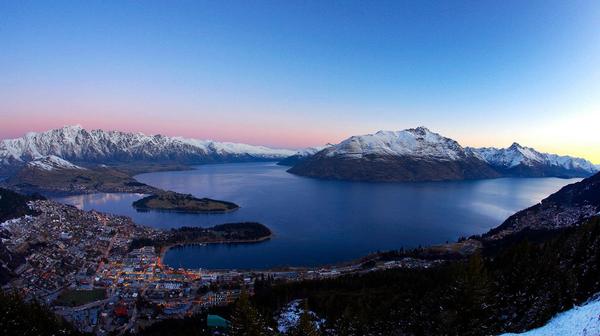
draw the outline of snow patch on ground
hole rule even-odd
[[[300,318],[304,311],[303,306],[303,300],[299,299],[298,300],[294,300],[287,304],[281,311],[277,319],[277,328],[280,333],[285,333],[296,326],[299,322]],[[313,321],[316,321],[317,328],[320,328],[326,321],[322,319],[319,319],[317,315],[313,312],[309,310],[309,313],[312,317]]]
[[[600,296],[598,293],[594,298],[583,305],[559,314],[550,320],[545,326],[522,333],[518,334],[504,334],[500,336],[524,335],[525,336],[551,336],[555,335],[568,336],[596,336],[600,335]]]
[[[18,224],[24,217],[17,217],[19,218],[10,219],[5,221],[1,223],[0,222],[0,227],[1,227],[5,228],[10,226],[14,224]]]

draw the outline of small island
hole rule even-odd
[[[139,211],[151,211],[149,210],[166,211],[192,213],[222,213],[232,211],[237,209],[240,207],[234,203],[206,198],[197,198],[189,194],[184,194],[173,192],[164,192],[148,196],[136,201],[131,205]]]
[[[166,231],[161,231],[158,235],[136,238],[130,243],[130,250],[146,246],[154,246],[156,250],[164,252],[171,247],[192,244],[223,243],[257,243],[271,238],[272,234],[270,229],[262,224],[254,222],[241,222],[222,224],[207,228],[197,227],[183,227]]]

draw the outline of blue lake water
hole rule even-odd
[[[100,194],[64,197],[57,199],[87,210],[93,209],[132,217],[137,223],[159,228],[171,228],[183,226],[210,226],[227,222],[256,221],[267,225],[275,234],[270,241],[253,244],[190,246],[169,250],[163,262],[175,267],[204,268],[267,268],[279,266],[313,266],[350,260],[375,251],[434,244],[455,240],[460,237],[483,233],[498,225],[512,213],[532,205],[564,186],[581,179],[535,178],[509,178],[469,181],[413,183],[367,183],[321,180],[296,176],[286,172],[286,168],[270,163],[237,163],[198,166],[195,170],[144,174],[136,176],[139,181],[164,189],[234,202],[241,206],[240,210],[224,214],[190,214],[159,212],[137,212],[130,204],[144,195],[130,194]]]

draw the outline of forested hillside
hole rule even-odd
[[[256,304],[265,316],[295,298],[308,298],[310,308],[327,320],[332,334],[349,335],[485,335],[526,330],[543,325],[555,314],[583,302],[600,290],[600,221],[597,217],[580,226],[553,232],[548,238],[548,232],[527,231],[483,249],[483,254],[473,255],[469,260],[448,262],[442,266],[429,269],[403,269],[374,272],[366,275],[342,277],[336,279],[274,285],[267,281],[257,286]]]

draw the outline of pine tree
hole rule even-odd
[[[237,301],[231,316],[231,326],[229,334],[231,336],[260,336],[266,335],[270,334],[262,317],[251,303],[248,294],[243,290]]]

